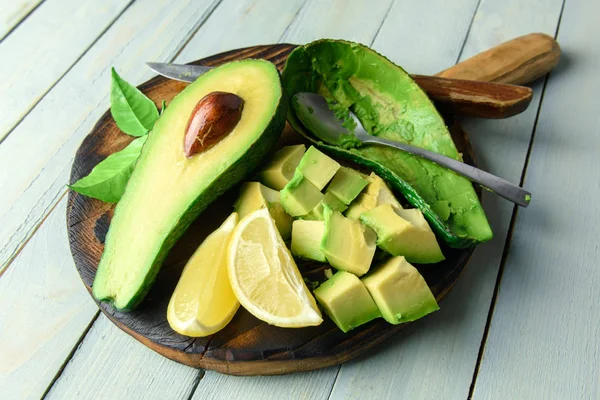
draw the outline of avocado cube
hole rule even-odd
[[[269,188],[276,190],[282,190],[285,186],[292,178],[297,167],[305,152],[305,145],[301,144],[300,145],[286,146],[280,149],[266,167],[261,170],[257,175],[258,180]]]
[[[344,167],[340,167],[327,189],[348,206],[359,194],[368,185],[369,181],[363,177],[360,173],[352,169]]]
[[[398,324],[413,321],[439,309],[437,302],[426,282],[416,268],[406,261],[405,257],[399,256],[390,259],[386,262],[376,267],[366,276],[361,279],[377,305],[384,319],[392,324]]]
[[[324,199],[312,210],[307,215],[302,218],[304,219],[315,220],[319,220],[323,221],[324,217],[323,213],[324,205],[325,204],[329,205],[333,210],[343,212],[345,211],[347,207],[345,204],[329,191],[327,191],[324,196]]]
[[[283,189],[280,193],[281,204],[286,212],[293,217],[299,217],[307,214],[323,200],[324,196],[310,181],[304,178],[297,170],[293,177]]]
[[[362,224],[358,221],[346,218],[338,211],[332,210],[328,205],[324,205],[325,231],[320,247],[330,264],[337,269],[347,271],[359,276],[368,272],[376,250],[376,236],[373,231]]]
[[[268,187],[258,182],[248,182],[243,184],[238,198],[234,204],[234,209],[238,214],[240,219],[254,211],[264,207],[268,208],[271,216],[274,220],[279,231],[284,240],[290,239],[292,227],[292,220],[291,216],[287,214],[280,203],[280,196],[279,192]]]
[[[370,210],[375,207],[375,199],[365,193],[361,193],[348,207],[346,211],[345,216],[350,219],[359,220],[362,213]]]
[[[300,220],[295,220],[293,223],[292,228],[291,251],[293,255],[303,258],[323,262],[327,261],[326,257],[320,249],[320,243],[323,236],[324,235],[325,225],[324,221]]]
[[[358,220],[363,212],[370,210],[382,204],[390,204],[399,209],[403,208],[393,193],[386,184],[385,181],[374,173],[371,173],[368,179],[369,183],[365,189],[350,205],[346,213],[346,217]]]
[[[380,311],[366,288],[359,278],[352,274],[344,271],[339,271],[329,279],[314,290],[315,297],[326,313],[340,329],[345,333],[359,326],[375,319],[381,316]]]
[[[383,204],[361,214],[360,221],[375,231],[377,235],[377,245],[382,249],[395,256],[405,256],[407,261],[424,264],[440,262],[444,257],[434,234],[423,216],[422,212],[417,209],[396,209],[390,204]]]
[[[339,163],[337,162],[320,151],[313,146],[311,146],[306,152],[302,158],[297,168],[297,170],[319,190],[322,190],[334,176],[340,167]]]

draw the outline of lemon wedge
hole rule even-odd
[[[227,269],[227,247],[233,231],[238,222],[238,215],[234,211],[220,227],[208,236],[192,256],[186,265],[168,305],[167,318],[170,325],[175,331],[186,336],[197,337],[207,336],[220,330],[230,322],[240,305],[230,285]]]
[[[291,255],[277,229],[274,221],[267,208],[261,208],[245,216],[239,223],[234,231],[228,247],[227,264],[230,281],[234,292],[241,304],[258,319],[279,327],[301,327],[319,325],[323,320],[314,298],[306,286]]]

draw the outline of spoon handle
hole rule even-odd
[[[518,186],[511,183],[494,175],[464,163],[431,151],[399,142],[373,136],[366,134],[358,134],[357,137],[364,143],[374,143],[396,148],[432,161],[461,175],[504,198],[520,206],[524,207],[528,207],[531,197],[531,193]]]

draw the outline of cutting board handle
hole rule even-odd
[[[470,58],[437,74],[437,76],[448,78],[484,81],[519,85],[528,83],[550,72],[557,64],[560,58],[561,50],[554,38],[546,34],[540,33],[531,33],[508,41]]]

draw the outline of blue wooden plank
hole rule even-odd
[[[600,264],[598,238],[600,234],[600,215],[595,208],[600,198],[598,151],[600,147],[600,128],[598,115],[600,82],[597,71],[600,60],[600,48],[591,44],[590,39],[600,34],[598,19],[600,4],[595,2],[566,1],[558,38],[566,57],[549,79],[545,92],[524,183],[534,195],[530,208],[518,212],[508,255],[474,393],[476,399],[600,399]]]
[[[306,0],[290,0],[275,2],[268,0],[225,0],[215,11],[199,31],[195,34],[175,60],[179,63],[186,63],[221,52],[232,49],[278,42]]]
[[[495,285],[498,270],[513,208],[512,204],[485,192],[483,202],[495,234],[495,239],[477,249],[466,270],[454,289],[441,304],[441,310],[408,328],[366,358],[343,366],[332,393],[332,398],[425,398],[467,398],[473,375]],[[470,120],[464,125],[468,131],[480,165],[484,168],[514,182],[518,182],[523,167],[540,97],[540,84],[534,86],[535,94],[531,106],[525,113],[507,120]],[[561,0],[536,1],[535,7],[524,8],[517,14],[518,1],[484,1],[480,4],[460,59],[465,59],[502,42],[533,31],[553,33],[558,20],[561,4]],[[452,61],[443,51],[421,50],[436,66],[436,70],[446,68]],[[417,67],[426,61],[401,55],[396,60],[402,56]],[[461,47],[454,45],[455,53],[456,58]],[[406,32],[403,36],[407,37],[412,33]],[[393,50],[393,44],[387,48]]]
[[[97,311],[96,306],[83,286],[70,256],[64,217],[66,210],[66,199],[64,199],[37,233],[34,239],[20,255],[13,266],[0,279],[0,363],[0,398],[5,399],[40,398],[60,367],[75,345]]]
[[[373,48],[411,73],[426,74],[432,75],[456,63],[462,46],[469,30],[469,25],[477,8],[478,0],[468,0],[446,1],[442,0],[424,1],[396,0],[393,5],[373,44]]]
[[[93,43],[102,32],[115,21],[131,0],[113,0],[100,2],[72,0],[47,0],[8,37],[0,43],[0,57],[3,61],[0,65],[0,93],[11,94],[0,97],[0,107],[2,114],[0,121],[0,142]]]
[[[100,315],[93,328],[85,338],[77,350],[77,357],[71,360],[66,369],[45,397],[49,399],[70,399],[78,397],[86,399],[181,399],[189,397],[193,388],[193,383],[200,371],[176,363],[150,350],[122,331],[103,315]]]
[[[280,41],[297,44],[304,44],[311,41],[324,38],[344,39],[368,44],[372,42],[388,13],[393,0],[370,1],[360,0],[332,0],[324,2],[320,0],[308,0],[294,22],[285,33]]]
[[[0,11],[0,41],[7,35],[34,10],[44,0],[8,0],[10,1],[3,2]]]

